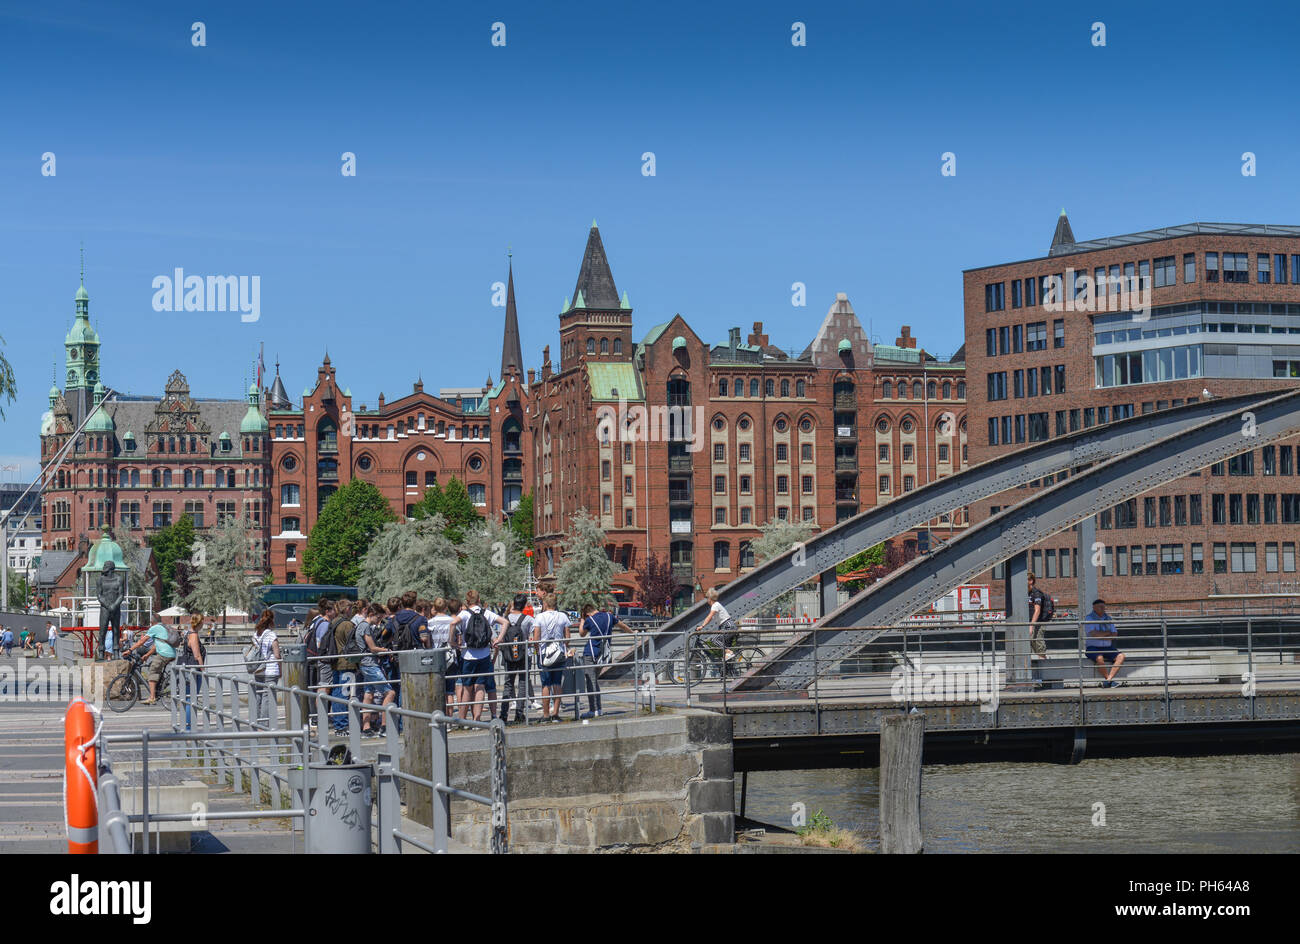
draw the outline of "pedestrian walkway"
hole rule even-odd
[[[0,853],[66,853],[67,847],[63,821],[64,719],[65,704],[0,704]],[[245,821],[212,821],[192,834],[191,852],[290,853],[293,849],[289,819]],[[104,713],[106,733],[136,733],[146,727],[157,732],[170,731],[170,714],[166,709],[138,705],[124,714]],[[209,810],[213,812],[248,809],[249,797],[209,784]],[[132,756],[121,748],[113,753],[115,762]]]

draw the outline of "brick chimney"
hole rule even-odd
[[[747,343],[752,346],[767,347],[769,343],[768,335],[763,333],[763,322],[759,321],[753,323],[753,332],[748,337]]]
[[[550,356],[550,349],[548,344],[543,348],[543,361],[541,371],[541,376],[543,380],[548,379],[552,372],[552,368]]]
[[[535,381],[535,369],[529,368],[527,371],[527,382],[530,387],[534,385]]]
[[[911,336],[910,326],[904,325],[901,328],[901,336],[897,338],[895,343],[897,347],[909,349],[916,349],[916,339]]]
[[[384,394],[380,392],[378,398],[378,405],[377,409],[380,411],[384,410],[385,400]]]

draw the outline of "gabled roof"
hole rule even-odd
[[[593,220],[573,296],[575,300],[574,308],[606,310],[620,310],[621,302],[606,256],[598,228]]]

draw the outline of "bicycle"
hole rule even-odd
[[[147,698],[149,690],[148,681],[141,670],[143,660],[138,653],[128,653],[123,658],[127,664],[119,675],[114,678],[108,685],[105,692],[105,701],[110,710],[119,713],[126,712],[142,699]],[[158,685],[158,703],[171,702],[170,680],[171,672],[164,672],[161,680]]]
[[[756,664],[766,659],[766,652],[756,645],[752,637],[737,636],[731,647],[733,658],[724,660],[724,651],[708,636],[692,636],[687,653],[674,659],[671,664],[671,677],[675,683],[684,684],[689,669],[691,682],[695,683],[707,679],[741,678]]]

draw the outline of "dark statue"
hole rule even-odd
[[[119,649],[120,634],[121,606],[126,593],[126,584],[125,575],[117,573],[114,562],[110,560],[103,565],[103,570],[96,584],[96,595],[100,606],[99,621],[99,656],[104,657],[106,653],[105,645],[106,637],[111,622],[115,652]]]

